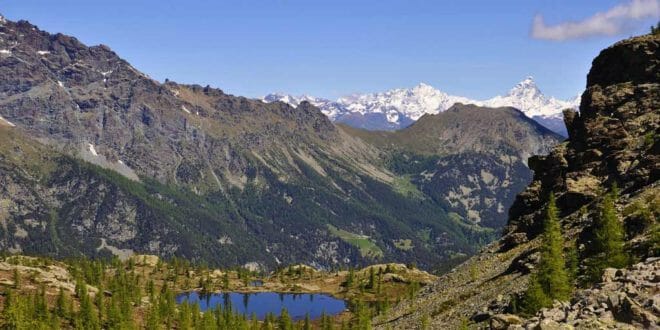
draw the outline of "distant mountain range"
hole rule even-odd
[[[286,94],[276,93],[267,95],[261,99],[265,102],[280,101],[296,107],[303,101],[307,101],[318,107],[333,121],[346,124],[353,127],[371,130],[395,130],[407,127],[425,114],[436,114],[446,110],[456,103],[471,104],[488,107],[514,107],[519,109],[526,115],[559,134],[563,136],[567,135],[562,116],[562,110],[568,108],[577,109],[580,101],[579,95],[569,100],[562,100],[545,96],[537,86],[532,77],[528,77],[515,86],[505,95],[481,101],[447,94],[429,85],[422,83],[410,89],[394,89],[384,92],[365,94],[358,94],[342,97],[335,101],[322,98],[305,95],[298,97]]]

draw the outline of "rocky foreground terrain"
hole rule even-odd
[[[629,269],[606,269],[602,283],[597,284],[592,288],[578,291],[572,303],[557,303],[552,308],[541,310],[538,316],[525,321],[517,320],[512,315],[496,315],[491,318],[490,325],[492,329],[504,329],[567,328],[598,328],[607,327],[627,329],[645,328],[650,329],[658,327],[660,311],[660,258],[654,257],[634,265]]]
[[[529,158],[529,165],[534,171],[534,180],[516,199],[503,237],[420,292],[416,299],[401,303],[387,317],[373,320],[377,328],[414,329],[427,326],[434,329],[450,329],[463,327],[511,329],[632,328],[658,328],[660,276],[658,271],[660,250],[660,228],[657,220],[660,215],[660,137],[660,34],[636,37],[622,41],[604,50],[595,58],[587,79],[587,89],[583,95],[579,113],[564,113],[570,139],[555,147],[549,155]],[[542,310],[536,317],[525,319],[511,314],[515,307],[511,304],[526,288],[529,277],[539,259],[539,248],[546,197],[552,191],[556,196],[567,244],[576,244],[581,254],[593,238],[592,229],[604,192],[617,184],[622,194],[616,202],[618,215],[626,230],[626,247],[639,261],[628,269],[607,269],[601,283],[577,289],[570,302],[557,303],[554,308]]]

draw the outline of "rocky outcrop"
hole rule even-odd
[[[551,308],[541,310],[536,317],[530,319],[517,328],[534,329],[552,324],[567,326],[577,328],[599,328],[636,329],[640,328],[651,329],[660,327],[660,258],[650,258],[643,262],[637,263],[629,269],[606,269],[602,282],[589,289],[578,291],[571,303],[562,303],[558,302]]]
[[[563,215],[572,213],[595,199],[603,189],[617,183],[624,194],[635,191],[660,179],[660,68],[660,35],[646,35],[622,41],[603,51],[595,58],[587,79],[587,88],[583,95],[579,113],[565,112],[565,118],[569,133],[569,139],[553,150],[549,155],[532,157],[528,162],[534,173],[534,180],[526,190],[518,196],[509,213],[510,219],[505,231],[506,235],[526,235],[529,239],[538,234],[541,228],[541,211],[549,193],[554,192]]]

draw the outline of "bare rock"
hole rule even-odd
[[[519,317],[512,314],[495,314],[490,319],[490,325],[491,329],[496,329],[494,330],[503,329],[509,329],[510,326],[515,325],[521,325],[524,321]]]

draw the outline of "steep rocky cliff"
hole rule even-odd
[[[565,119],[569,133],[569,139],[553,150],[550,155],[533,157],[528,161],[535,174],[533,182],[517,199],[510,211],[510,220],[506,230],[507,236],[513,242],[532,238],[539,232],[542,207],[546,195],[552,191],[557,195],[557,202],[564,215],[570,214],[593,201],[606,189],[616,183],[623,193],[632,193],[657,181],[660,176],[660,146],[658,142],[660,126],[660,45],[657,35],[649,35],[622,41],[603,51],[594,61],[587,78],[587,88],[583,95],[579,113],[565,112]]]
[[[373,320],[378,328],[414,329],[427,325],[435,329],[457,328],[464,324],[473,327],[553,329],[563,327],[618,328],[658,328],[657,290],[659,285],[660,228],[657,220],[660,215],[660,188],[658,184],[660,161],[659,133],[660,127],[660,35],[646,35],[622,41],[602,51],[594,61],[587,78],[587,89],[583,95],[579,113],[566,112],[565,116],[570,138],[547,155],[530,158],[529,165],[534,171],[534,180],[526,190],[518,196],[511,210],[504,237],[420,292],[416,298],[400,303],[387,316]],[[603,196],[616,182],[622,194],[617,201],[617,212],[626,229],[626,247],[641,262],[626,270],[607,270],[601,284],[577,290],[572,301],[541,312],[537,317],[527,320],[506,313],[512,312],[511,299],[525,290],[530,273],[538,261],[542,215],[549,192],[556,193],[566,240],[577,244],[582,251],[593,239],[592,225],[598,213],[598,206]]]

